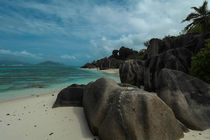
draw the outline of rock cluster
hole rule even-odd
[[[113,68],[119,68],[120,64],[130,56],[137,54],[138,52],[136,51],[122,46],[119,50],[113,50],[112,55],[108,57],[106,57],[96,61],[91,62],[93,63],[88,63],[81,67],[82,68],[99,68],[101,70]]]
[[[128,61],[124,62],[120,67],[120,74],[121,82],[125,83],[132,84],[139,87],[143,85],[145,90],[150,91],[156,92],[159,97],[173,110],[177,119],[189,128],[199,130],[203,130],[210,127],[210,85],[192,76],[188,75],[189,67],[190,69],[191,57],[193,56],[204,46],[205,40],[210,38],[210,34],[198,34],[194,33],[192,34],[188,34],[177,37],[169,37],[162,40],[156,39],[150,40],[147,50],[147,59],[140,63],[133,63],[139,60]],[[138,69],[138,72],[135,70]],[[137,82],[142,81],[144,82]]]
[[[86,86],[83,98],[83,104],[85,113],[90,129],[94,135],[99,136],[100,140],[164,140],[176,140],[183,137],[183,131],[181,123],[176,119],[172,110],[157,96],[153,93],[146,92],[137,88],[127,87],[120,87],[114,80],[107,78],[101,78],[94,82],[90,83]]]
[[[191,58],[193,56],[203,47],[207,38],[210,38],[210,34],[202,34],[204,35],[193,33],[195,34],[188,34],[177,37],[168,37],[162,40],[156,39],[152,39],[148,44],[146,60],[133,60],[123,61],[131,54],[137,54],[133,50],[124,48],[118,50],[114,50],[112,56],[97,61],[86,65],[85,67],[98,67],[101,69],[119,67],[120,62],[120,74],[121,84],[117,84],[114,80],[107,78],[102,78],[97,80],[86,85],[72,85],[68,87],[60,92],[54,105],[54,107],[61,106],[83,106],[86,118],[90,129],[94,135],[99,136],[100,140],[177,140],[183,137],[183,131],[187,131],[187,128],[199,130],[203,130],[210,127],[210,85],[198,79],[187,74],[189,70]],[[137,88],[143,85],[146,91],[139,88]]]

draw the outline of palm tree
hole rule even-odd
[[[206,1],[205,0],[202,6],[198,8],[197,7],[193,7],[191,8],[195,10],[195,12],[194,13],[190,13],[182,22],[191,21],[192,19],[192,23],[190,23],[190,24],[186,26],[184,30],[188,32],[189,32],[196,28],[198,29],[200,28],[203,33],[207,32],[208,29],[210,29],[210,12],[207,8],[208,2]]]

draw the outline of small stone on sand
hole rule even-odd
[[[51,135],[55,133],[53,133],[48,134]]]

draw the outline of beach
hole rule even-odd
[[[57,92],[51,92],[44,95],[39,95],[22,98],[0,103],[0,133],[1,139],[8,140],[18,139],[19,140],[29,140],[27,139],[34,140],[41,139],[50,140],[56,140],[60,139],[65,140],[93,140],[95,137],[91,133],[88,127],[87,122],[84,115],[83,108],[79,107],[65,107],[51,108],[57,96]],[[181,140],[210,140],[210,129],[203,131],[192,131],[191,129],[189,133],[185,133],[185,137]]]
[[[114,76],[119,77],[120,76],[119,73],[119,69],[111,69],[101,70],[97,68],[82,68],[84,69],[96,71],[101,72],[105,74],[113,75]]]
[[[53,91],[49,91],[45,93],[31,95],[31,96],[0,102],[0,133],[1,139],[8,140],[18,139],[19,140],[38,140],[36,139],[43,140],[41,139],[48,140],[59,140],[57,139],[66,140],[93,140],[98,138],[93,136],[88,127],[86,119],[82,107],[65,107],[51,108],[60,90],[55,90]],[[204,131],[194,131],[190,130],[190,132],[186,133],[184,138],[181,140],[206,140],[210,139],[210,129]],[[102,72],[113,75],[117,76],[119,73],[118,69],[112,69],[110,70],[103,70]]]
[[[27,98],[17,99],[0,103],[0,135],[2,140],[15,140],[13,139],[22,140],[38,140],[36,139],[43,140],[59,140],[57,139],[66,140],[93,140],[94,138],[89,129],[83,112],[83,108],[77,107],[67,107],[51,108],[56,98],[57,94],[53,92],[51,93],[47,93],[44,95],[25,97]]]

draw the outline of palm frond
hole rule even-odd
[[[206,1],[205,0],[203,4],[200,8],[200,9],[204,10],[208,10],[207,9],[208,2]]]
[[[198,13],[201,13],[200,8],[194,7],[190,7],[193,9]]]
[[[197,7],[190,7],[195,10],[195,12],[188,15],[182,22],[188,21],[192,21],[192,23],[186,26],[184,30],[188,32],[189,32],[194,29],[198,27],[200,27],[202,31],[200,32],[204,32],[209,28],[210,22],[210,11],[208,9],[208,2],[205,0],[202,5],[203,6]]]
[[[192,23],[188,25],[184,28],[185,31],[189,31],[190,27],[191,29],[194,24],[195,23],[193,23]]]
[[[186,19],[183,20],[182,22],[189,21],[199,17],[201,15],[194,13],[189,14],[186,18]]]

